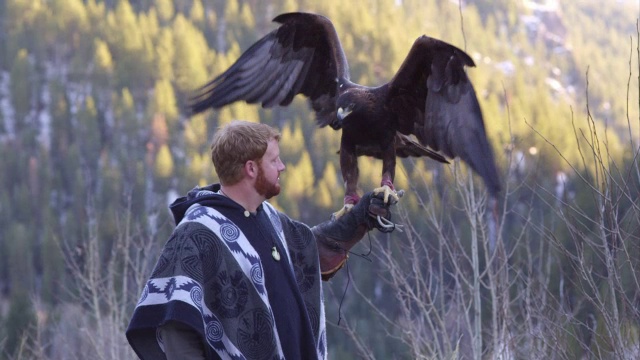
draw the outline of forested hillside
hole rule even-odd
[[[237,118],[268,123],[282,130],[281,153],[288,170],[282,175],[283,193],[271,202],[291,216],[313,226],[341,207],[344,192],[338,162],[339,131],[317,127],[306,100],[300,96],[289,107],[268,109],[242,103],[189,118],[185,106],[195,90],[231,65],[254,41],[276,27],[270,20],[284,11],[308,11],[323,14],[333,20],[349,62],[352,81],[373,87],[391,80],[416,38],[423,34],[446,40],[470,53],[477,66],[468,70],[478,95],[504,186],[498,200],[488,199],[481,181],[470,176],[464,164],[441,165],[427,159],[398,161],[396,187],[407,190],[394,217],[405,229],[388,235],[373,232],[355,250],[346,269],[325,285],[330,359],[405,359],[640,358],[640,165],[640,74],[637,1],[565,0],[470,0],[466,1],[402,0],[323,1],[261,0],[0,0],[0,359],[134,359],[123,334],[143,284],[174,225],[166,206],[193,187],[216,182],[208,145],[217,127]],[[379,185],[381,162],[363,157],[359,161],[363,191]]]

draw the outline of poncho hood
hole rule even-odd
[[[177,198],[170,206],[170,212],[171,210],[176,226],[184,217],[186,212],[193,204],[205,202],[214,202],[209,205],[224,206],[228,206],[226,201],[220,201],[219,195],[217,193],[221,188],[220,184],[212,184],[202,187],[197,186],[192,189],[184,196]]]

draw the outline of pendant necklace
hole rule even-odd
[[[272,249],[271,254],[274,260],[279,261],[280,261],[281,257],[281,256],[276,246],[275,242],[273,242],[274,247],[273,245]],[[250,216],[250,212],[249,211],[245,209],[243,214],[244,214],[245,217],[249,217]],[[226,197],[230,199],[222,190],[221,188],[219,191],[219,193]]]
[[[279,261],[281,259],[280,254],[277,249],[274,243],[274,246],[272,248],[272,258],[273,256],[274,260]]]

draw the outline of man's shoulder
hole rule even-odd
[[[170,245],[173,243],[178,243],[182,244],[191,243],[196,239],[208,241],[217,241],[218,236],[216,234],[211,228],[200,222],[196,221],[180,222],[177,227],[173,231],[166,245]]]
[[[302,250],[307,251],[315,251],[316,246],[308,246],[315,242],[315,237],[310,227],[306,224],[300,221],[292,219],[287,215],[281,212],[278,212],[280,219],[284,236],[290,248],[294,249],[298,251]]]

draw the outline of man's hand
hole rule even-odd
[[[385,203],[384,194],[382,193],[373,193],[368,209],[368,215],[371,219],[368,221],[375,220],[371,225],[370,228],[376,227],[380,231],[386,233],[391,232],[396,229],[401,231],[401,225],[394,224],[391,220],[391,214],[390,207],[398,202],[400,198],[404,195],[404,190],[400,190],[396,193],[398,197],[389,197]]]

